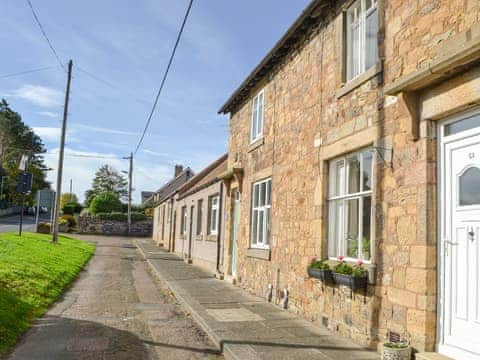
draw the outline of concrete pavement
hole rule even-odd
[[[113,360],[132,359],[218,359],[223,358],[205,334],[185,312],[172,295],[167,286],[150,273],[147,264],[139,255],[131,239],[114,237],[84,236],[75,236],[97,244],[96,254],[74,284],[43,318],[39,319],[27,333],[7,359],[12,360],[109,359]]]
[[[361,360],[380,359],[377,353],[365,350],[349,341],[277,307],[265,301],[261,298],[250,295],[238,287],[217,279],[196,267],[185,263],[182,259],[175,255],[162,250],[149,239],[137,239],[136,243],[140,251],[156,274],[167,284],[180,302],[193,316],[227,358],[240,360],[259,359],[310,359]]]

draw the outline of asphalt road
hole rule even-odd
[[[105,359],[109,360],[140,359],[222,359],[206,336],[177,302],[166,285],[150,273],[147,263],[141,257],[130,239],[126,238],[77,236],[82,239],[93,241],[97,244],[96,254],[74,284],[43,318],[39,319],[27,333],[7,359],[12,360],[24,360]]]
[[[5,217],[0,217],[0,233],[10,232],[14,232],[19,230],[19,225],[20,215]],[[24,216],[23,221],[23,231],[32,232],[35,228],[35,216]]]

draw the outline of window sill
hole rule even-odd
[[[251,152],[255,150],[264,144],[264,138],[262,137],[250,143],[248,150],[248,152]]]
[[[368,284],[370,285],[374,285],[375,283],[376,271],[376,265],[371,263],[366,263],[364,262],[362,266],[364,268],[368,271]],[[333,267],[339,263],[339,261],[335,259],[331,258],[327,260],[327,262],[333,271]],[[351,266],[355,266],[356,265],[356,261],[348,260],[344,260],[344,262]]]
[[[253,248],[249,248],[248,250],[247,248],[247,257],[260,259],[270,261],[270,257],[271,253],[270,249]]]
[[[203,241],[203,235],[197,235],[195,239],[197,241]]]
[[[378,74],[382,72],[383,68],[382,63],[378,62],[377,64],[371,67],[363,73],[351,80],[343,84],[336,92],[336,99],[340,98],[346,95],[355,89],[359,87],[369,80],[376,76]]]
[[[211,234],[207,236],[205,240],[208,241],[212,242],[216,242],[217,240],[217,235],[215,234]]]

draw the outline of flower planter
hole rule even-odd
[[[308,267],[308,269],[307,269],[309,277],[319,279],[324,282],[332,279],[332,274],[331,270],[326,270]]]
[[[342,274],[333,272],[333,279],[335,283],[335,284],[348,286],[349,287],[354,291],[358,289],[366,289],[368,277],[366,276],[358,277],[354,277],[351,275]]]
[[[401,348],[394,348],[383,345],[382,354],[381,360],[411,360],[411,357],[412,349],[410,346]]]

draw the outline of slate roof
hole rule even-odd
[[[175,194],[179,188],[192,178],[194,175],[193,171],[188,167],[183,170],[180,174],[170,181],[163,186],[155,193],[159,195],[159,203],[161,203],[169,198]]]
[[[183,198],[188,196],[209,186],[219,181],[219,175],[227,170],[228,164],[228,154],[224,154],[193,177],[185,184],[179,188],[178,192],[179,198]]]
[[[318,23],[325,7],[330,6],[334,1],[318,0],[312,0],[306,8],[284,35],[238,88],[234,92],[218,112],[222,114],[232,113],[249,95],[253,87],[260,81],[288,55],[294,45],[311,29]]]

